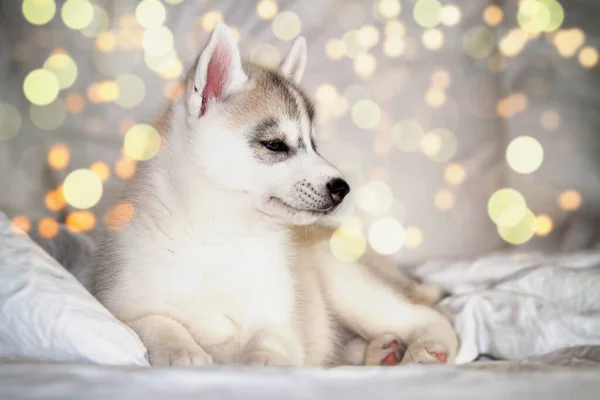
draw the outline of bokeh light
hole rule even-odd
[[[94,9],[91,3],[87,0],[67,0],[63,5],[61,9],[61,17],[65,25],[70,28],[76,30],[82,30],[91,24],[94,18]]]
[[[49,149],[47,159],[48,164],[52,169],[57,170],[61,170],[65,169],[68,165],[70,160],[70,149],[66,144],[60,143],[54,145]]]
[[[465,180],[466,174],[465,168],[461,165],[456,163],[452,163],[447,165],[444,171],[444,178],[446,182],[452,185],[457,185],[461,183]]]
[[[439,50],[442,46],[444,42],[444,36],[442,32],[438,29],[428,29],[423,32],[421,39],[424,47],[430,50]]]
[[[516,245],[524,244],[532,238],[536,231],[536,218],[532,211],[528,209],[526,209],[517,223],[510,226],[502,225],[498,225],[497,228],[499,234],[502,239],[511,244]]]
[[[103,187],[102,182],[98,176],[95,173],[88,169],[76,169],[67,175],[63,183],[63,194],[68,204],[75,208],[82,209],[87,209],[92,207],[97,204],[101,197],[103,192]]]
[[[6,103],[0,103],[0,142],[4,140],[8,140],[17,135],[21,127],[22,122],[21,117],[19,113],[15,107],[10,104]]]
[[[369,53],[360,53],[355,59],[353,65],[355,71],[358,76],[365,78],[371,77],[374,74],[376,65],[376,57]]]
[[[166,16],[166,11],[164,5],[158,0],[141,0],[138,4],[135,10],[135,15],[136,19],[140,26],[147,28],[156,28],[162,25],[165,20]]]
[[[160,149],[161,143],[161,138],[158,132],[153,126],[145,124],[138,124],[131,127],[124,137],[124,147],[125,155],[133,160],[142,161],[146,161],[154,157]]]
[[[412,120],[403,120],[394,124],[392,128],[392,143],[397,149],[408,152],[412,152],[417,151],[420,147],[424,132],[419,122]]]
[[[348,220],[335,230],[330,240],[330,248],[334,256],[339,260],[345,262],[352,262],[357,260],[365,253],[367,242],[362,231],[362,222],[356,217]]]
[[[372,100],[368,99],[362,99],[354,104],[351,110],[351,116],[354,123],[359,127],[363,129],[370,129],[375,127],[379,123],[381,116],[381,112],[380,108],[377,103]]]
[[[404,246],[409,249],[414,249],[420,246],[423,241],[423,234],[421,230],[417,227],[412,226],[408,226],[405,230],[405,239]]]
[[[278,6],[276,0],[260,0],[257,4],[256,8],[258,16],[262,19],[266,20],[270,20],[274,18],[277,14],[278,10]]]
[[[69,55],[65,53],[57,53],[59,54],[54,54],[49,57],[44,64],[44,68],[52,72],[58,80],[60,89],[65,89],[70,87],[75,81],[77,77],[78,71],[77,65]]]
[[[442,18],[442,14],[443,8],[438,0],[418,0],[413,9],[413,16],[416,22],[421,26],[425,28],[432,28],[436,26],[441,22]]]
[[[115,82],[119,89],[118,91],[118,95],[115,100],[118,105],[125,108],[133,108],[139,105],[144,99],[146,92],[144,81],[136,75],[126,73],[118,76]]]
[[[466,53],[476,59],[483,59],[489,56],[493,51],[496,45],[496,38],[494,33],[490,30],[484,27],[473,27],[463,36],[463,47]]]
[[[448,4],[443,7],[440,15],[441,21],[445,26],[456,26],[460,22],[461,16],[461,12],[459,7],[453,4]]]
[[[90,170],[91,171],[95,173],[104,184],[110,177],[111,173],[110,168],[106,163],[101,161],[97,161],[97,162],[92,163],[89,168]]]
[[[60,88],[60,84],[58,79],[54,73],[45,69],[37,69],[30,72],[23,81],[23,90],[26,98],[33,104],[41,106],[50,104],[52,102],[57,98]]]
[[[16,234],[20,234],[27,233],[29,232],[31,228],[31,224],[30,219],[26,217],[21,215],[16,215],[11,221],[11,230]]]
[[[357,205],[364,211],[372,215],[380,215],[386,213],[392,206],[394,201],[394,197],[391,189],[387,183],[378,180],[374,180],[362,185],[358,190],[355,199]]]
[[[526,202],[524,196],[516,190],[511,188],[503,188],[494,192],[490,197],[488,201],[487,208],[488,216],[493,222],[497,224],[500,217],[506,210],[514,206],[526,208]]]
[[[131,179],[135,173],[137,168],[136,161],[132,159],[128,158],[123,158],[115,162],[114,170],[117,177],[124,180]]]
[[[53,190],[47,192],[44,199],[44,203],[48,210],[55,212],[61,211],[67,204],[62,191],[62,186],[61,186]]]
[[[547,236],[552,232],[553,228],[553,222],[551,218],[547,215],[543,214],[536,215],[535,224],[535,234],[542,237]]]
[[[378,17],[386,19],[390,19],[399,16],[402,8],[400,0],[376,0],[373,5],[375,6],[373,10],[375,17]]]
[[[453,193],[446,189],[441,189],[435,194],[434,199],[434,203],[437,208],[443,211],[447,211],[451,209],[455,206],[455,201],[456,203],[455,197]]]
[[[96,219],[95,214],[88,210],[81,210],[69,213],[66,218],[65,223],[70,230],[76,232],[87,232],[91,231],[94,227],[96,223]]]
[[[142,40],[143,47],[147,54],[160,57],[168,53],[173,49],[174,40],[172,32],[166,26],[159,26],[155,28],[148,29],[144,32]]]
[[[23,0],[22,5],[22,11],[25,18],[28,22],[34,25],[43,25],[47,23],[52,20],[56,13],[56,5],[54,0]]]
[[[498,26],[502,22],[504,15],[503,9],[496,5],[489,5],[484,9],[483,16],[484,21],[490,26]]]
[[[582,200],[581,196],[579,192],[575,190],[568,190],[563,192],[559,194],[558,200],[559,206],[563,209],[567,211],[572,211],[576,210],[581,206]]]
[[[538,140],[529,136],[522,136],[512,140],[508,146],[506,152],[506,159],[510,167],[515,171],[521,174],[528,174],[536,171],[542,164],[544,156],[544,152],[542,147]]]
[[[385,217],[377,220],[370,226],[368,233],[368,241],[370,245],[377,253],[385,255],[391,255],[396,253],[403,247],[405,239],[405,230],[401,223],[394,219],[389,217]]]
[[[202,25],[204,30],[208,32],[212,32],[217,24],[224,21],[223,15],[220,11],[216,10],[205,12],[202,18]]]
[[[39,234],[43,237],[49,239],[53,238],[58,234],[59,230],[59,225],[55,219],[48,217],[46,217],[41,219],[38,223],[37,229]]]
[[[599,59],[599,52],[594,48],[589,46],[581,49],[578,56],[578,60],[581,65],[586,68],[591,68],[595,67],[598,63]]]
[[[272,30],[274,34],[278,39],[285,40],[292,40],[297,37],[300,33],[302,24],[300,19],[296,13],[289,11],[283,11],[277,15],[274,19],[272,23]]]
[[[558,31],[554,36],[553,42],[559,54],[563,57],[572,57],[580,47],[584,44],[585,40],[585,34],[581,29],[577,28],[571,28],[573,29],[562,30]]]
[[[428,156],[432,160],[438,162],[445,162],[451,160],[456,154],[458,144],[455,136],[453,132],[444,128],[437,128],[428,132],[421,138],[420,142],[423,153]]]
[[[333,60],[338,60],[342,58],[345,54],[346,50],[346,46],[343,40],[337,39],[330,39],[325,46],[325,52],[328,57]]]
[[[90,24],[84,28],[80,30],[81,34],[87,37],[91,38],[96,37],[101,33],[105,31],[109,28],[110,24],[109,16],[106,10],[98,5],[93,5],[93,18]]]

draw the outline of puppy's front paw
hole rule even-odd
[[[401,364],[411,364],[415,363],[420,364],[441,364],[446,363],[448,356],[448,349],[444,343],[436,341],[418,341],[410,344],[407,348],[403,358],[402,359]]]
[[[213,364],[213,360],[211,356],[199,347],[190,349],[185,348],[163,349],[159,349],[149,353],[150,363],[154,366],[199,366]]]
[[[370,341],[365,352],[365,366],[377,366],[381,365],[386,366],[390,366],[398,364],[404,355],[406,348],[405,344],[400,339],[394,335],[386,333]]]
[[[275,352],[263,350],[255,350],[242,357],[241,361],[243,365],[256,366],[288,366],[293,364],[286,356],[279,354]]]

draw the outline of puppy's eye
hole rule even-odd
[[[279,152],[283,152],[288,150],[288,148],[284,142],[280,140],[268,140],[270,141],[265,141],[261,142],[266,148],[272,151]]]

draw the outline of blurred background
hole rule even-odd
[[[367,247],[409,263],[432,258],[472,257],[503,249],[569,251],[596,246],[600,192],[600,78],[599,74],[600,2],[580,0],[311,0],[113,0],[3,0],[0,4],[0,207],[19,228],[51,238],[62,224],[95,237],[107,224],[111,230],[134,213],[129,204],[119,202],[119,190],[135,173],[137,165],[157,154],[161,137],[153,125],[170,100],[178,95],[179,83],[217,22],[224,21],[233,28],[244,58],[269,66],[276,66],[299,35],[307,37],[309,58],[303,85],[317,103],[321,152],[345,173],[352,187],[341,226],[331,239],[332,252],[341,259],[358,259]]]

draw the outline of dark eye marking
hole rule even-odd
[[[261,144],[268,149],[274,152],[285,152],[289,151],[289,147],[281,140],[276,139],[272,140],[261,141]]]

